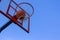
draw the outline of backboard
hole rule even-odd
[[[34,12],[34,9],[32,5],[26,2],[22,2],[18,4],[14,0],[12,0],[9,2],[8,9],[7,10],[6,13],[1,10],[0,11],[1,14],[3,14],[6,17],[11,20],[1,27],[0,29],[0,32],[3,31],[5,28],[9,26],[12,22],[18,25],[20,28],[22,28],[23,30],[26,31],[28,34],[30,30],[30,17],[33,15]],[[20,21],[16,20],[16,18],[14,17],[16,15],[17,11],[22,10],[25,12],[26,16],[25,16],[24,21],[22,21],[22,23]],[[28,12],[28,9],[26,9],[26,8],[29,8],[26,5],[28,5],[31,8],[31,13],[30,12]],[[14,3],[16,5],[16,7],[13,7],[13,5],[11,3]],[[27,27],[29,28],[25,28],[26,22],[27,22],[27,25],[28,25]],[[10,12],[11,11],[11,8],[13,12],[12,13]],[[25,22],[25,21],[27,21]],[[25,22],[25,24],[24,23]],[[26,7],[26,8],[25,8]]]

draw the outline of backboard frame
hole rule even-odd
[[[28,33],[29,33],[30,29],[30,17],[31,17],[24,9],[19,6],[20,5],[15,2],[16,1],[11,0],[9,4],[8,7],[7,11],[6,12],[5,14],[1,9],[0,12],[0,13],[7,17],[8,18],[14,23],[16,24],[21,28]],[[19,21],[15,21],[15,20],[11,18],[14,17],[10,15],[9,12],[10,7],[14,9],[16,13],[17,10],[13,7],[10,5],[11,3],[12,2],[18,7],[22,10],[26,12],[24,13],[27,13],[28,17],[27,20],[28,18],[28,29],[24,28]],[[27,3],[24,3],[29,5],[33,8],[33,12],[31,13],[34,13],[34,9],[33,6]],[[22,2],[21,4],[23,4]],[[1,32],[1,31],[0,30],[0,32]]]

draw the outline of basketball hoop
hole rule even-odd
[[[24,5],[26,4],[31,7],[30,8],[32,9],[32,12],[31,13],[26,12],[26,10],[24,10],[23,8],[22,9],[20,8],[21,10],[17,10],[15,11],[14,16],[16,15],[17,18],[17,15],[16,14],[17,14],[17,12],[20,12],[23,11],[25,15],[24,16],[22,21],[23,21],[31,17],[33,15],[34,12],[34,9],[32,5],[26,2],[22,2],[18,4],[19,6],[16,6],[16,10],[18,7],[24,4]],[[19,15],[21,15],[19,14]],[[21,17],[21,16],[20,16]],[[20,20],[21,20],[21,19]]]

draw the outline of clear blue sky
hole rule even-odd
[[[24,31],[15,24],[13,23],[1,33],[0,34],[0,40],[60,40],[60,0],[14,0],[18,3],[22,1],[22,2],[25,1],[23,2],[28,2],[32,4],[35,10],[33,17],[32,15],[30,22],[31,20],[31,23],[30,28],[31,26],[30,33],[29,34]],[[0,4],[0,10],[3,10],[5,13],[9,2],[8,0],[2,0],[2,2]],[[0,15],[0,27],[5,23],[8,21],[10,20],[8,19],[1,14]]]

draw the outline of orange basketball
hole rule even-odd
[[[21,10],[17,11],[16,15],[15,15],[17,19],[22,20],[24,20],[25,16],[25,11]]]

